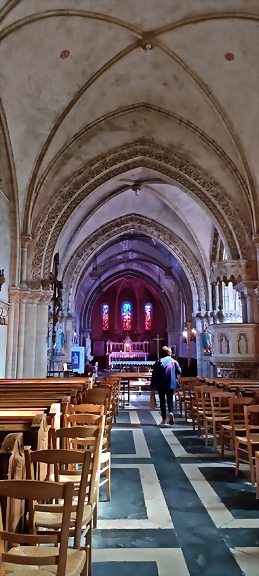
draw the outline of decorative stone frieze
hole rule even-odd
[[[212,262],[211,267],[211,274],[210,279],[211,283],[223,282],[227,285],[231,281],[234,285],[247,279],[247,260],[224,260],[217,262]]]
[[[243,258],[250,258],[251,250],[249,235],[244,224],[238,214],[236,207],[232,206],[231,202],[226,193],[217,182],[210,178],[201,167],[190,163],[187,158],[150,142],[137,142],[95,159],[84,167],[59,190],[41,219],[35,231],[36,243],[34,257],[32,265],[32,279],[40,278],[41,276],[48,277],[56,244],[61,231],[73,212],[88,195],[99,186],[109,180],[118,176],[124,172],[126,164],[128,170],[134,169],[141,166],[158,171],[174,180],[180,188],[193,195],[203,204],[220,229],[228,247],[229,253],[234,259]]]
[[[244,323],[234,324],[224,324],[210,325],[210,329],[212,336],[212,354],[211,361],[218,369],[221,376],[228,374],[228,377],[244,377],[257,376],[259,361],[259,324],[242,324]]]
[[[194,309],[199,310],[206,311],[208,304],[208,295],[206,278],[199,261],[184,241],[172,231],[158,222],[147,217],[136,214],[131,214],[113,220],[102,226],[84,240],[80,246],[78,247],[64,272],[64,279],[69,279],[70,288],[68,306],[71,307],[71,287],[75,285],[77,279],[82,274],[82,270],[86,264],[88,260],[99,247],[107,242],[116,235],[122,234],[133,229],[145,233],[148,231],[153,238],[156,238],[167,246],[170,251],[174,254],[181,264],[189,280],[192,290],[194,298]]]

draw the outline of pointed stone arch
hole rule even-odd
[[[208,293],[207,284],[204,272],[198,260],[189,247],[184,241],[167,227],[149,218],[135,214],[130,214],[113,220],[102,226],[84,240],[81,244],[75,251],[69,263],[64,271],[63,278],[64,282],[68,287],[68,308],[70,309],[76,285],[76,280],[84,266],[86,266],[87,262],[92,256],[93,252],[97,250],[103,245],[109,242],[111,238],[115,238],[129,231],[136,231],[141,232],[158,240],[172,252],[181,265],[189,281],[191,287],[193,299],[193,311],[206,311],[208,307]]]
[[[207,212],[214,221],[224,239],[229,259],[251,258],[251,249],[247,230],[236,209],[228,198],[227,194],[216,181],[211,179],[200,167],[189,162],[187,158],[162,147],[149,143],[137,142],[105,155],[92,161],[74,175],[55,196],[51,204],[43,215],[34,232],[35,244],[32,266],[32,278],[34,282],[49,276],[54,251],[59,237],[65,225],[75,210],[91,192],[104,183],[128,170],[143,167],[155,170],[161,174],[174,180],[177,186],[193,197]]]

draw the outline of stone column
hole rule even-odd
[[[40,378],[45,378],[47,373],[47,350],[48,344],[47,340],[48,328],[48,314],[49,304],[51,299],[53,295],[52,291],[43,291],[41,294],[39,304],[37,308],[36,340],[36,344],[35,363],[34,373],[35,377]]]
[[[26,305],[25,324],[25,332],[24,353],[24,357],[23,378],[34,378],[35,363],[36,341],[37,315],[37,306],[40,300],[41,294],[42,294],[41,290],[31,290],[28,296]]]
[[[187,352],[188,362],[188,366],[190,366],[191,354],[191,340],[190,342],[191,334],[191,321],[186,321],[187,339]]]
[[[175,330],[173,329],[167,329],[168,339],[168,346],[171,347],[173,345],[177,345],[176,338]]]
[[[8,325],[7,336],[6,359],[6,378],[15,378],[17,374],[13,374],[13,354],[15,351],[15,359],[16,357],[16,351],[17,341],[15,342],[14,336],[15,320],[16,306],[17,298],[19,298],[19,289],[16,287],[9,287],[9,297],[10,303],[8,315]]]
[[[195,319],[196,321],[196,342],[197,362],[197,374],[200,376],[204,375],[203,374],[203,326],[202,317],[201,315],[197,315]]]
[[[29,243],[31,239],[31,236],[26,234],[21,236],[21,288],[24,288],[23,289],[27,287],[27,254]]]
[[[65,343],[66,341],[65,349],[65,353],[66,355],[64,359],[64,362],[71,362],[71,357],[72,339],[74,330],[73,326],[74,322],[74,315],[70,313],[68,313],[65,322]]]
[[[17,359],[17,378],[22,378],[23,374],[23,370],[24,348],[25,322],[26,302],[30,292],[27,290],[21,290],[20,293],[19,322],[18,342]]]

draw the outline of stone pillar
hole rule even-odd
[[[25,289],[27,286],[27,254],[29,243],[31,239],[31,235],[22,235],[21,238],[21,288]]]
[[[37,306],[40,300],[41,294],[42,294],[41,290],[31,290],[28,296],[26,307],[25,322],[25,331],[24,354],[24,361],[23,374],[24,378],[34,378],[35,363],[36,341],[37,319]]]
[[[74,315],[70,313],[68,313],[65,322],[65,343],[66,341],[65,348],[65,354],[64,362],[66,362],[70,363],[71,361],[71,356],[72,340],[74,329]]]
[[[202,317],[201,315],[197,315],[195,319],[196,319],[196,342],[197,362],[197,374],[200,376],[204,375],[203,374],[203,326]]]
[[[24,348],[25,323],[26,302],[30,292],[27,290],[21,290],[20,293],[19,322],[18,342],[17,359],[17,378],[23,378],[23,370]]]
[[[191,340],[190,342],[191,336],[191,321],[186,321],[187,339],[187,352],[188,362],[188,366],[190,366],[191,354]]]
[[[168,345],[169,347],[173,346],[177,344],[176,340],[176,336],[175,331],[174,329],[167,329],[168,341]]]
[[[9,299],[10,303],[8,315],[8,327],[7,336],[6,359],[6,369],[5,374],[6,378],[15,378],[17,374],[13,374],[13,354],[15,349],[15,358],[16,356],[16,351],[15,346],[17,346],[17,340],[15,343],[14,335],[16,306],[17,298],[19,298],[19,289],[16,287],[9,287]]]
[[[53,295],[52,291],[43,291],[41,294],[39,304],[37,308],[36,342],[35,364],[34,373],[35,377],[40,378],[45,378],[47,373],[47,352],[48,344],[47,340],[48,328],[48,314],[49,304],[51,299]]]

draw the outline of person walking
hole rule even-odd
[[[177,387],[177,375],[181,375],[182,371],[180,365],[172,356],[172,352],[170,347],[164,346],[162,350],[163,352],[163,357],[158,360],[154,365],[150,385],[151,390],[157,390],[159,396],[161,413],[162,415],[162,420],[159,425],[160,426],[166,425],[166,400],[169,413],[169,424],[174,425],[173,404],[173,399],[174,391]]]

